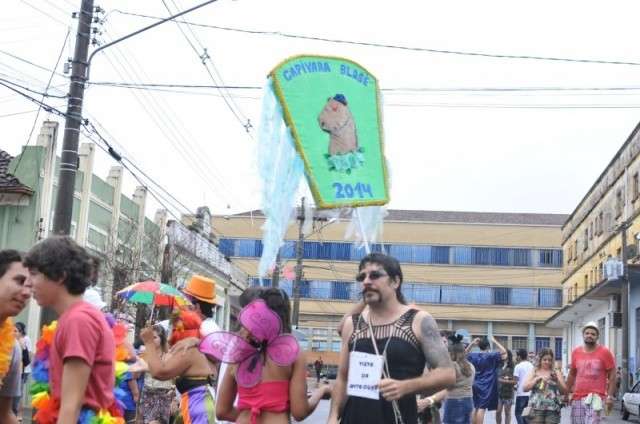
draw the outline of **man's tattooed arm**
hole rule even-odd
[[[380,385],[381,392],[386,400],[395,400],[414,393],[435,393],[455,385],[456,374],[448,353],[441,339],[435,320],[427,312],[419,312],[414,319],[413,329],[419,340],[422,348],[425,360],[425,365],[429,370],[420,376],[409,380],[403,380],[383,379]]]
[[[430,314],[425,312],[417,315],[416,320],[421,316],[419,337],[425,358],[426,365],[431,371],[439,368],[452,368],[451,360],[447,349],[443,342],[436,322]]]

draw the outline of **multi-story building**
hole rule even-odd
[[[629,301],[629,371],[635,373],[638,366],[636,362],[640,354],[640,326],[637,322],[640,318],[640,277],[636,264],[638,260],[638,239],[640,235],[640,124],[630,135],[569,217],[562,229],[562,247],[564,252],[563,307],[546,322],[548,326],[562,329],[567,348],[562,360],[566,366],[569,362],[571,349],[583,343],[581,328],[586,322],[595,321],[600,328],[600,342],[608,346],[615,353],[618,364],[622,364],[622,287],[621,270],[623,251],[623,245],[627,245],[626,255],[629,259],[629,276],[631,281]]]
[[[80,145],[79,166],[76,178],[71,228],[71,236],[81,245],[86,247],[102,259],[99,287],[105,300],[110,303],[114,291],[134,282],[146,279],[160,279],[163,269],[180,266],[182,273],[176,272],[169,281],[178,286],[195,272],[216,280],[218,307],[216,317],[222,326],[228,325],[232,295],[238,295],[246,285],[246,275],[221,255],[212,240],[185,227],[181,222],[168,220],[166,211],[158,211],[155,221],[146,217],[146,187],[137,187],[131,198],[122,193],[123,169],[118,166],[111,167],[107,178],[103,179],[93,173],[95,145],[87,143]],[[26,251],[37,241],[48,236],[52,226],[54,201],[57,187],[58,159],[55,154],[58,123],[47,121],[43,126],[36,145],[24,147],[20,155],[14,158],[0,149],[0,249],[11,248]],[[41,309],[32,301],[17,319],[26,323],[32,340],[38,339]],[[169,265],[165,259],[168,245],[171,252]]]
[[[544,323],[561,305],[562,252],[560,248],[560,228],[566,219],[566,215],[390,210],[384,224],[384,242],[371,246],[373,251],[384,251],[401,261],[404,277],[402,290],[407,300],[432,313],[441,329],[466,329],[474,336],[493,335],[511,349],[522,348],[532,351],[548,346],[561,353],[562,346],[561,330],[547,328]],[[335,363],[340,346],[335,328],[340,319],[360,297],[360,288],[354,279],[359,261],[365,254],[364,249],[344,239],[347,222],[318,223],[315,231],[304,238],[304,276],[301,285],[300,320],[299,329],[307,335],[306,349],[311,361],[321,354],[325,363]],[[261,233],[264,217],[258,211],[229,216],[213,216],[213,226],[220,239],[220,249],[249,274],[252,284],[271,285],[270,279],[260,281],[257,277],[257,267],[262,248]],[[298,226],[291,222],[280,256],[287,276],[295,264],[295,250]],[[282,276],[279,286],[291,294],[292,282]]]

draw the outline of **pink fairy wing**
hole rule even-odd
[[[284,334],[277,337],[268,344],[267,351],[269,358],[279,366],[287,366],[292,364],[297,359],[299,352],[299,344],[294,336],[289,334]]]
[[[262,355],[256,352],[255,354],[245,359],[240,363],[236,372],[236,381],[240,386],[247,387],[253,387],[261,380],[262,374],[263,362]]]
[[[236,334],[224,331],[218,331],[210,334],[203,339],[199,346],[199,350],[206,355],[210,355],[223,362],[230,363],[238,363],[246,359],[258,351],[257,349]]]
[[[244,308],[242,310],[239,315],[239,321],[256,339],[260,341],[273,339],[280,333],[282,324],[278,315],[268,307],[262,299],[258,299],[253,301]]]

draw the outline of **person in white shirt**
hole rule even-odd
[[[515,409],[515,416],[518,424],[525,424],[525,421],[522,415],[523,410],[528,404],[530,393],[523,391],[523,387],[526,380],[527,375],[533,370],[534,366],[528,359],[527,351],[524,349],[519,349],[517,352],[518,363],[515,367],[514,372],[514,377],[517,381],[517,387]]]

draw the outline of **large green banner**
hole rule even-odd
[[[378,83],[375,77],[357,63],[342,58],[318,56],[296,56],[281,63],[271,73],[275,92],[282,106],[286,122],[294,137],[297,149],[303,159],[310,187],[318,208],[332,208],[352,206],[383,205],[389,201],[386,167],[383,152],[382,127]]]

